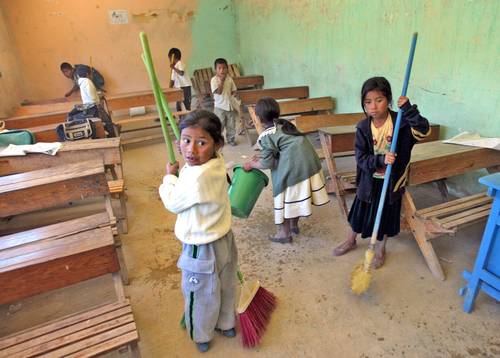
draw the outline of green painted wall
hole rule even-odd
[[[219,57],[224,57],[230,63],[238,62],[239,56],[239,46],[237,37],[234,8],[233,0],[198,0],[198,7],[193,20],[191,28],[192,32],[192,54],[188,62],[189,68],[192,75],[192,71],[199,68],[212,67],[215,59]]]
[[[246,74],[255,73],[265,75],[266,87],[301,85],[310,85],[311,96],[331,95],[337,102],[336,112],[360,112],[359,93],[363,81],[371,76],[382,75],[390,80],[395,98],[400,94],[412,33],[418,31],[419,37],[408,95],[420,108],[423,114],[433,122],[442,124],[442,137],[449,137],[457,133],[459,129],[476,131],[485,136],[500,136],[499,100],[500,88],[500,22],[496,20],[500,10],[500,0],[418,0],[410,1],[388,0],[295,0],[253,1],[235,0],[235,12],[242,68]]]

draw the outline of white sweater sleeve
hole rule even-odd
[[[200,203],[199,192],[200,192],[198,188],[191,185],[188,187],[182,185],[178,178],[173,175],[167,175],[163,178],[163,182],[159,188],[159,193],[165,208],[173,213],[178,214]]]

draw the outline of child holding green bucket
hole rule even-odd
[[[182,243],[182,252],[177,264],[182,272],[182,290],[185,302],[184,316],[188,335],[196,344],[200,352],[206,352],[216,330],[226,337],[233,337],[237,334],[235,330],[236,318],[235,314],[236,296],[237,247],[231,228],[231,209],[228,193],[228,185],[224,160],[219,152],[224,143],[220,119],[210,111],[199,110],[190,113],[180,122],[180,151],[186,163],[178,173],[179,163],[167,164],[166,174],[159,189],[160,196],[166,208],[177,215],[175,227],[175,235]]]
[[[329,202],[320,160],[314,148],[310,142],[292,123],[279,118],[280,113],[279,104],[272,98],[266,97],[259,100],[256,105],[255,111],[265,129],[260,135],[257,141],[261,148],[260,154],[254,157],[252,161],[245,163],[243,167],[247,171],[253,169],[271,169],[271,173],[273,188],[275,225],[277,225],[277,232],[268,239],[274,242],[287,243],[292,242],[292,234],[299,234],[298,222],[300,217],[310,216],[312,212],[312,205],[323,205]]]

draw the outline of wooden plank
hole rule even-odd
[[[418,144],[413,148],[408,181],[410,185],[416,185],[454,176],[475,170],[500,165],[500,151],[484,148],[470,147],[451,144],[446,144],[440,141]]]
[[[138,123],[145,122],[149,122],[157,120],[159,118],[157,112],[151,112],[143,115],[135,116],[132,117],[128,115],[117,116],[113,116],[113,120],[115,124],[125,125]],[[173,117],[178,119],[180,117],[188,114],[192,111],[174,111],[172,113]]]
[[[130,305],[118,311],[114,311],[102,316],[98,316],[94,318],[52,333],[10,348],[1,353],[3,354],[20,354],[26,357],[36,356],[73,343],[85,338],[134,322],[130,307]],[[114,317],[115,312],[120,314]]]
[[[8,192],[15,191],[46,184],[58,181],[89,176],[104,173],[104,168],[101,160],[91,160],[93,161],[78,162],[56,167],[38,170],[32,172],[16,174],[4,177],[0,177],[0,194]]]
[[[68,355],[65,357],[72,358],[80,358],[93,357],[98,354],[105,353],[111,350],[116,349],[124,345],[129,343],[135,342],[135,344],[130,344],[132,351],[131,356],[135,358],[140,356],[138,351],[137,342],[139,338],[137,331],[133,331],[122,335],[88,347],[84,349],[73,354]]]
[[[274,88],[270,89],[262,89],[246,90],[238,91],[237,93],[241,100],[243,105],[247,105],[256,104],[259,99],[263,97],[271,97],[277,100],[282,99],[296,99],[305,98],[309,97],[309,86],[297,86],[295,87]]]
[[[64,257],[58,258],[51,261],[29,266],[0,274],[0,283],[2,290],[0,293],[0,304],[4,304],[15,301],[44,292],[63,287],[92,278],[100,276],[105,274],[119,271],[120,267],[116,255],[116,251],[113,245],[107,246]]]
[[[108,108],[111,111],[146,105],[155,104],[154,96],[152,90],[143,90],[145,91],[140,91],[116,94],[110,94],[105,97],[107,102]],[[53,112],[69,112],[76,105],[81,103],[81,101],[68,101],[68,102],[44,104],[21,106],[16,109],[15,114],[17,116],[29,115]],[[163,91],[167,102],[183,101],[184,97],[182,89],[168,88],[164,88]]]
[[[41,355],[40,357],[60,357],[67,356],[73,353],[76,353],[87,348],[121,336],[125,336],[128,341],[137,340],[138,336],[136,327],[135,322],[127,324],[108,331],[102,332],[101,334],[85,338],[71,345],[60,348],[53,351],[45,355]]]
[[[460,212],[456,214],[445,217],[444,218],[436,219],[436,223],[437,222],[442,225],[447,223],[452,222],[458,219],[464,218],[470,215],[485,211],[489,212],[491,208],[492,204],[490,203],[485,205],[484,205]]]
[[[124,299],[126,300],[105,304],[90,310],[86,310],[82,312],[78,312],[52,322],[42,324],[8,336],[0,338],[0,349],[4,349],[28,341],[35,339],[44,335],[48,335],[56,331],[72,325],[77,325],[81,322],[85,322],[101,315],[106,315],[114,311],[123,309],[125,307],[129,307],[130,303],[128,299]]]
[[[0,176],[9,175],[64,165],[65,164],[75,163],[84,161],[101,159],[105,165],[119,165],[122,161],[120,149],[120,137],[108,138],[88,140],[71,141],[63,142],[61,147],[56,155],[52,156],[44,154],[35,153],[31,153],[24,156],[0,157]]]
[[[421,209],[416,211],[416,215],[420,216],[421,217],[425,217],[424,215],[432,211],[437,210],[448,207],[451,205],[453,205],[465,202],[479,198],[481,198],[487,196],[486,192],[482,192],[484,193],[475,194],[475,195],[468,196],[451,201],[436,205],[426,208]]]
[[[6,272],[55,259],[63,256],[67,256],[91,250],[114,243],[110,225],[92,229],[64,236],[42,240],[38,240],[24,245],[16,246],[0,251],[0,272]]]
[[[324,111],[329,111],[333,110],[334,106],[334,100],[330,97],[320,97],[316,98],[309,98],[279,102],[280,110],[280,116],[286,116],[296,114],[311,112]]]
[[[66,122],[68,111],[59,111],[57,112],[53,112],[12,117],[4,119],[5,124],[5,128],[10,129],[15,129],[35,127],[49,124]]]
[[[0,177],[0,217],[6,217],[53,207],[69,203],[75,201],[97,196],[108,195],[109,191],[104,171],[98,172],[93,168],[88,168],[82,167],[79,172],[73,173],[63,173],[60,175],[55,174],[44,177],[35,177],[32,173],[45,172],[51,173],[50,171],[61,167],[56,167],[33,172]],[[26,176],[17,180],[17,182],[8,182],[15,176],[22,176]],[[83,165],[87,162],[68,165],[74,168]]]
[[[104,226],[109,226],[110,224],[109,215],[105,212],[87,216],[62,222],[25,231],[0,237],[0,251],[18,246],[25,245],[40,240],[54,239],[77,233],[91,229]]]
[[[154,135],[150,135],[144,136],[131,138],[123,140],[122,143],[124,145],[134,144],[143,142],[147,141],[163,139],[163,134],[152,134]]]
[[[156,104],[155,103],[154,94],[150,89],[146,91],[142,91],[106,96],[107,104],[109,111],[113,111],[123,109],[127,109],[133,107],[152,105]],[[165,98],[167,102],[175,102],[184,100],[184,95],[182,90],[175,88],[164,88],[163,91]]]
[[[444,228],[449,229],[474,222],[484,218],[488,217],[491,210],[491,208],[484,208],[484,210],[478,212],[472,213],[468,213],[468,215],[464,217],[449,222],[443,225]]]
[[[124,188],[124,181],[123,179],[119,179],[119,180],[108,181],[108,185],[110,193],[114,194],[123,192]]]
[[[303,115],[299,116],[294,119],[296,127],[303,133],[307,133],[314,132],[323,127],[352,125],[351,126],[356,125],[359,121],[366,117],[364,113],[345,113],[343,114],[329,114],[307,115]]]
[[[264,77],[261,75],[250,75],[252,76],[247,76],[233,77],[233,81],[234,81],[237,88],[239,90],[243,89],[260,87],[264,85]]]
[[[459,212],[472,208],[479,206],[482,206],[491,202],[492,202],[492,198],[486,196],[486,197],[468,201],[458,204],[437,210],[435,210],[423,215],[424,218],[428,218],[433,217],[439,218],[441,216],[447,216]]]

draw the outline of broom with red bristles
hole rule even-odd
[[[277,301],[275,296],[270,292],[261,286],[259,281],[246,282],[243,277],[242,273],[238,269],[237,275],[241,285],[241,294],[237,311],[239,318],[243,347],[253,347],[258,345],[270,319],[272,312],[276,306]]]

